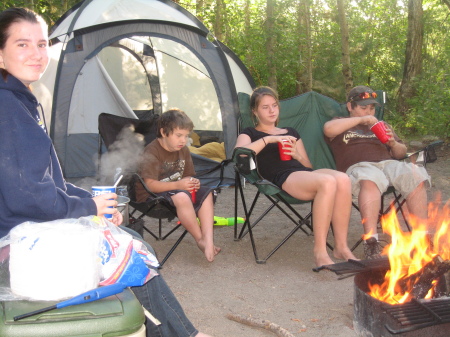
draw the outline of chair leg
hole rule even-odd
[[[296,233],[298,229],[301,229],[301,225],[298,225],[292,230],[291,231],[277,246],[263,259],[262,260],[257,258],[256,254],[255,256],[256,260],[256,263],[261,264],[265,264],[268,259],[286,242],[289,238]]]
[[[164,264],[181,242],[188,232],[189,231],[185,230],[184,231],[180,237],[178,239],[174,245],[169,251],[160,263],[159,269],[161,269],[162,268]]]
[[[309,219],[313,216],[311,211],[306,217],[302,217],[290,204],[286,203],[284,204],[301,220],[297,221],[279,205],[279,201],[275,200],[267,195],[266,196],[270,201],[271,199],[272,204],[263,214],[259,216],[257,220],[252,224],[246,220],[240,234],[239,238],[241,238],[248,233],[250,237],[250,239],[256,262],[256,263],[261,264],[265,264],[268,259],[290,238],[300,229],[308,236],[312,234],[312,227],[309,222]],[[259,258],[257,251],[256,245],[253,234],[253,229],[275,206],[292,221],[296,226],[291,231],[280,243],[276,245],[274,249],[266,255],[266,257],[262,259]],[[302,226],[307,226],[311,231],[309,234]],[[254,199],[250,212],[251,213],[256,202]],[[327,243],[327,245],[331,250],[333,247]],[[243,231],[247,225],[247,232],[243,232]]]
[[[157,240],[160,240],[158,236],[156,235],[149,229],[144,225],[144,230],[152,236]]]
[[[396,213],[400,212],[405,222],[406,228],[407,226],[408,231],[411,231],[411,227],[404,212],[403,207],[407,199],[402,199],[402,195],[397,193],[396,191],[393,191],[394,198],[386,209],[384,207],[384,196],[381,197],[381,205],[378,220],[378,224],[381,223],[381,220],[384,215],[388,214],[391,209],[394,208]],[[351,249],[352,253],[363,241],[362,236],[353,246]],[[353,207],[360,213],[360,209],[353,201],[352,203]]]
[[[248,212],[245,206],[246,221],[243,225],[247,224],[248,227],[250,227],[250,217],[259,198],[261,192],[257,192],[252,202],[252,204],[249,211]],[[259,217],[256,221],[251,224],[251,228],[255,227],[255,226],[274,206],[272,205],[269,209],[264,212],[264,214]],[[248,229],[246,233],[245,231],[244,233],[245,227],[244,225],[241,229],[240,234],[239,232],[238,240],[242,239],[248,232]]]
[[[404,197],[402,201],[402,196],[401,194],[397,194],[395,190],[393,193],[394,195],[394,199],[392,203],[396,203],[396,213],[400,212],[405,222],[405,224],[409,232],[413,231],[412,230],[410,225],[404,212],[403,207],[406,202],[406,200]]]
[[[363,240],[362,237],[353,245],[353,247],[351,249],[352,252],[361,244]]]
[[[234,239],[235,241],[239,240],[237,238],[238,225],[237,221],[238,211],[238,189],[241,193],[242,196],[243,194],[242,187],[241,185],[240,176],[238,172],[236,172],[235,175],[235,192],[234,190],[235,198],[235,202],[234,207],[235,207],[234,211],[235,211],[234,215],[235,215],[234,235]],[[244,212],[246,208],[244,203]],[[245,202],[243,198],[242,197],[243,203]]]

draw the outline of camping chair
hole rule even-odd
[[[101,157],[104,152],[110,149],[124,128],[130,126],[134,127],[134,132],[143,136],[144,146],[151,142],[156,138],[157,130],[157,123],[158,115],[154,114],[147,115],[147,118],[142,120],[138,119],[123,117],[106,113],[101,113],[98,118],[98,127],[99,133],[98,142],[98,157],[99,173],[100,171]]]
[[[296,232],[300,229],[308,236],[312,235],[313,228],[311,224],[312,218],[312,211],[310,210],[308,214],[303,217],[292,205],[311,203],[311,201],[305,201],[294,198],[272,183],[266,180],[259,174],[257,164],[255,151],[245,148],[235,148],[233,155],[233,160],[235,164],[237,188],[235,194],[239,190],[242,203],[245,215],[245,221],[241,229],[238,239],[240,239],[248,233],[250,237],[251,242],[256,262],[260,264],[264,263]],[[268,254],[264,259],[259,258],[253,233],[253,229],[274,207],[278,208],[286,217],[292,221],[294,227]],[[245,178],[249,183],[257,187],[257,192],[254,197],[249,210],[245,200],[241,178]],[[264,195],[270,202],[270,206],[253,222],[250,221],[255,206],[261,195]],[[327,242],[327,245],[332,251],[333,247]],[[235,232],[237,227],[235,225]]]
[[[157,240],[164,240],[182,226],[179,224],[163,235],[163,227],[162,220],[166,219],[170,221],[176,217],[176,210],[164,199],[157,196],[149,190],[141,178],[134,172],[125,171],[122,182],[127,184],[128,197],[130,198],[129,206],[132,208],[129,215],[130,219],[129,223],[132,225],[147,216],[151,218],[158,219],[158,229],[156,233],[150,229],[149,225],[144,225],[143,229]],[[102,143],[109,149],[113,149],[113,145],[123,128],[133,125],[136,133],[141,133],[144,137],[144,142],[141,146],[146,145],[156,138],[157,124],[157,114],[147,120],[141,120],[117,116],[105,113],[99,114],[99,156],[101,155]],[[144,203],[137,203],[135,196],[135,183],[141,183],[147,191],[153,198]],[[175,244],[170,248],[169,252],[160,262],[161,267],[179,244],[187,233],[185,230],[177,240]],[[139,216],[137,212],[141,213]],[[128,150],[133,151],[133,149]]]
[[[237,226],[235,226],[234,236],[235,240],[239,240],[249,232],[255,256],[258,263],[263,263],[271,256],[299,229],[311,236],[313,227],[311,223],[313,219],[311,210],[306,216],[301,216],[291,205],[310,203],[312,208],[312,202],[295,199],[276,186],[265,180],[258,174],[257,165],[254,153],[246,149],[235,149],[233,157],[236,172],[235,179],[236,188],[235,193],[235,216],[237,218],[239,198],[243,207],[246,219],[239,234]],[[284,112],[280,117],[279,127],[292,126],[299,132],[314,168],[335,168],[334,159],[330,150],[325,142],[323,135],[323,124],[336,115],[345,115],[339,103],[327,97],[315,92],[310,92],[289,99],[280,101],[280,110]],[[291,232],[271,251],[265,259],[258,259],[252,228],[262,220],[275,206],[279,209],[296,225]],[[253,126],[250,107],[250,96],[245,93],[238,93],[238,99],[240,111],[239,122],[239,131],[246,127]],[[249,221],[261,193],[271,201],[269,208],[254,222]],[[243,192],[243,179],[256,186],[258,190],[254,197],[249,210]],[[297,219],[289,215],[281,206],[290,210]],[[331,245],[327,243],[328,248],[333,249]],[[240,199],[238,194],[240,191]]]
[[[146,216],[158,220],[158,226],[157,231],[152,231],[149,225],[144,225],[142,229],[148,233],[157,240],[164,240],[179,228],[182,224],[178,224],[173,228],[163,235],[163,219],[170,221],[176,217],[176,209],[167,202],[164,198],[157,196],[148,189],[143,180],[136,172],[125,170],[122,182],[127,184],[128,197],[130,198],[129,206],[133,209],[129,213],[130,219],[129,223],[131,227]],[[157,128],[157,121],[158,115],[153,115],[149,118],[145,120],[133,119],[103,113],[99,115],[99,160],[102,153],[102,143],[109,149],[114,149],[114,144],[122,130],[130,125],[135,126],[135,132],[144,135],[144,143],[140,146],[145,146],[156,138]],[[211,167],[201,167],[196,177],[201,179],[202,176],[208,176],[211,182],[210,176],[212,172],[219,170],[218,181],[213,194],[215,202],[219,190],[223,180],[225,167],[232,160],[225,160],[219,163],[212,161],[215,166]],[[152,198],[143,203],[136,202],[135,189],[135,183],[140,183]],[[187,232],[185,229],[160,263],[161,267],[170,256],[185,236]],[[194,166],[196,162],[203,163],[208,161],[208,159],[204,160],[193,154]],[[127,154],[122,153],[128,158]],[[135,149],[128,149],[132,151]]]
[[[180,228],[184,230],[175,243],[169,250],[169,251],[160,262],[160,268],[162,266],[182,241],[188,231],[184,229],[180,222],[172,229],[164,235],[162,233],[162,220],[166,219],[169,221],[173,220],[177,215],[176,210],[165,198],[158,196],[149,190],[142,178],[136,173],[134,173],[128,183],[128,192],[130,199],[130,205],[133,209],[130,214],[131,218],[138,220],[142,219],[146,216],[153,218],[158,219],[158,234],[156,234],[147,227],[149,226],[144,226],[143,229],[157,240],[165,240],[170,235]],[[145,190],[150,196],[145,202],[137,202],[136,199],[135,188],[136,184],[141,184]],[[138,217],[133,216],[137,211],[141,213]]]

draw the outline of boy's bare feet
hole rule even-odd
[[[221,249],[220,247],[214,246],[215,255],[218,255],[216,254],[220,253]]]
[[[204,253],[206,258],[209,262],[213,262],[215,257],[221,250],[221,248],[217,247],[211,242],[206,243],[204,240],[199,240],[197,243],[198,246],[200,250]]]

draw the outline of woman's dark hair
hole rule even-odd
[[[27,21],[31,23],[42,23],[46,24],[42,17],[30,10],[25,8],[10,8],[0,12],[0,49],[4,49],[6,45],[6,42],[9,37],[9,30],[12,24],[22,21]],[[2,76],[5,80],[8,73],[5,69],[1,69]]]
[[[273,97],[276,101],[279,106],[279,101],[278,94],[275,90],[269,87],[265,86],[261,86],[254,89],[254,90],[251,96],[250,101],[251,116],[255,126],[259,123],[258,119],[254,113],[254,112],[258,107],[261,101],[264,96],[269,96]],[[278,118],[275,125],[276,127],[278,123]]]
[[[189,117],[181,110],[176,108],[174,108],[165,112],[159,117],[158,122],[158,126],[157,137],[162,138],[161,128],[163,133],[167,136],[173,132],[177,128],[192,131],[194,127],[193,123]]]
[[[0,49],[3,49],[9,36],[9,29],[11,25],[17,22],[23,21],[27,21],[31,23],[45,23],[41,16],[30,10],[25,8],[10,8],[0,12]]]

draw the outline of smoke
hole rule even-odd
[[[145,146],[144,137],[142,134],[136,133],[133,125],[122,129],[118,135],[115,142],[109,146],[108,151],[100,157],[99,183],[103,185],[112,185],[119,176],[123,174],[125,179],[133,173],[137,171],[142,154]],[[118,185],[125,185],[125,180],[122,180]]]

